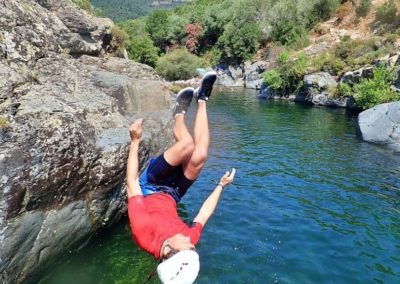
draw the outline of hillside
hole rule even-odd
[[[184,2],[190,2],[191,0],[130,0],[114,0],[110,1],[106,0],[92,0],[91,2],[94,8],[98,8],[101,10],[101,14],[112,19],[113,21],[118,22],[130,19],[134,19],[143,16],[147,15],[153,11],[160,9],[169,9],[177,6]]]

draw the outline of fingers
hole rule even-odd
[[[232,170],[229,176],[230,179],[233,180],[236,172],[236,169],[234,168],[232,168]]]

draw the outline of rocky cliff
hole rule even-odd
[[[110,20],[96,18],[81,10],[68,0],[0,0],[0,270],[2,283],[34,282],[36,276],[60,255],[83,245],[96,231],[114,224],[126,211],[126,200],[123,185],[129,140],[127,128],[136,117],[145,117],[145,130],[141,151],[141,162],[161,151],[170,142],[171,136],[168,130],[170,121],[169,109],[170,101],[168,90],[150,67],[123,59],[110,57],[112,37],[111,28],[113,24]]]

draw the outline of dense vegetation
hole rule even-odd
[[[308,35],[317,23],[330,17],[344,0],[194,0],[170,10],[157,10],[144,17],[117,23],[122,32],[115,33],[126,39],[122,46],[125,46],[131,59],[154,66],[165,77],[171,80],[191,77],[196,67],[224,64],[239,64],[254,57],[257,52],[259,57],[266,57],[275,52],[275,67],[264,74],[264,81],[278,93],[285,94],[291,93],[302,88],[304,74],[317,71],[326,71],[338,77],[345,72],[372,63],[376,58],[394,51],[394,43],[399,36],[400,25],[394,0],[388,0],[376,11],[376,22],[380,24],[381,36],[352,41],[349,37],[344,37],[340,44],[312,58],[296,51],[309,44]],[[357,94],[357,98],[374,96],[370,95],[363,96],[374,83],[365,81],[361,86],[342,86],[331,93],[335,95],[344,95],[345,91]],[[358,17],[366,16],[371,8],[371,0],[356,1],[356,12]],[[121,9],[128,9],[139,3],[134,1],[130,4],[122,5]],[[395,98],[394,94],[388,91],[383,100]],[[359,107],[365,107],[369,104],[358,100]],[[118,5],[113,1],[113,9],[118,10]],[[381,78],[379,68],[376,78]],[[98,4],[103,0],[92,0]],[[388,84],[390,80],[379,80]],[[377,94],[374,90],[370,94]]]
[[[207,0],[198,0],[180,6],[172,10],[161,10],[153,12],[149,16],[134,20],[130,20],[119,24],[129,35],[131,39],[140,38],[139,42],[131,40],[128,48],[132,59],[145,62],[143,58],[155,58],[155,53],[153,48],[145,55],[151,42],[156,47],[160,56],[172,49],[187,48],[190,52],[203,57],[208,64],[224,63],[236,64],[250,58],[260,49],[272,42],[285,46],[302,47],[308,43],[308,31],[319,21],[328,18],[341,2],[339,0]],[[131,27],[141,27],[135,29]],[[141,57],[136,55],[141,53]]]
[[[147,15],[153,11],[157,9],[163,9],[172,8],[180,4],[181,1],[173,1],[139,0],[91,0],[93,6],[101,10],[101,15],[102,14],[112,19],[113,21],[118,22],[136,18]],[[160,2],[159,5],[151,5],[154,3]],[[73,0],[76,1],[91,1],[89,0]]]

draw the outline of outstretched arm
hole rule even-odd
[[[126,177],[127,181],[127,192],[128,198],[137,195],[142,195],[141,189],[139,185],[138,173],[139,169],[138,151],[142,133],[142,123],[143,119],[138,119],[130,126],[129,130],[131,139],[131,143],[130,148],[127,165],[127,173]]]
[[[218,203],[220,197],[225,186],[226,186],[232,182],[234,178],[236,170],[233,168],[231,172],[232,173],[226,172],[225,174],[221,179],[219,183],[203,204],[197,216],[195,217],[194,222],[200,223],[204,226],[213,213]]]

